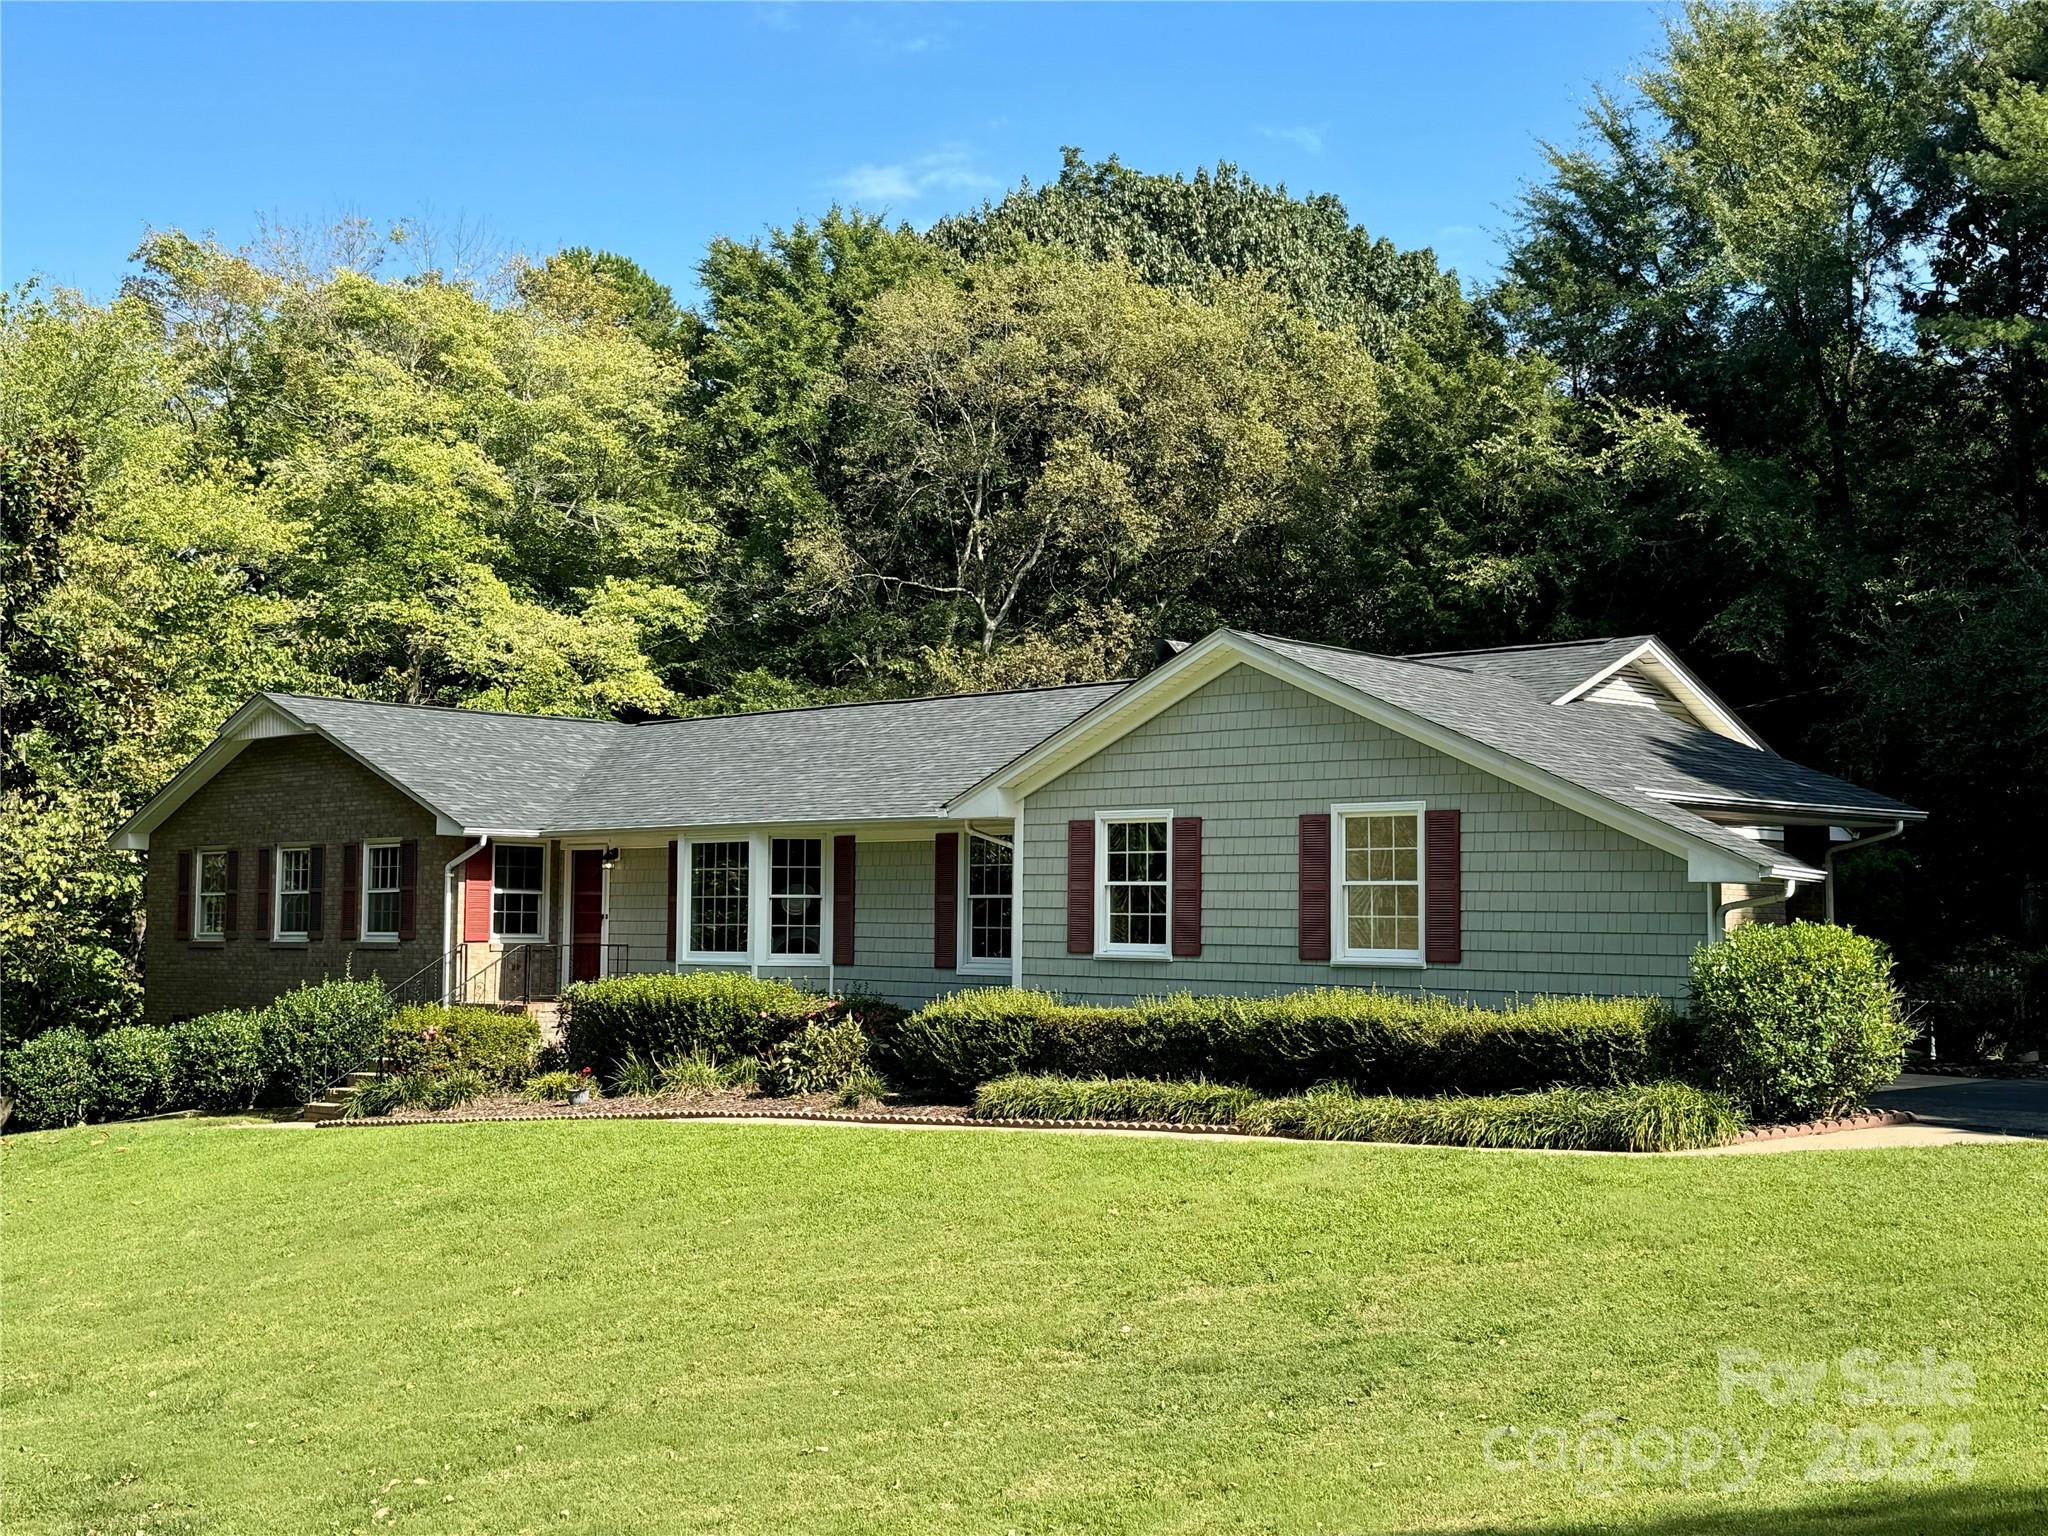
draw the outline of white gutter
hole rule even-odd
[[[1839,853],[1869,846],[1899,836],[1906,826],[1905,820],[1897,820],[1889,829],[1864,837],[1852,839],[1839,845],[1831,843],[1824,855],[1823,866],[1826,876],[1825,886],[1825,921],[1832,925],[1836,920],[1834,860]]]
[[[1721,942],[1727,935],[1727,917],[1735,911],[1789,900],[1797,882],[1787,879],[1782,882],[1782,891],[1765,893],[1718,904],[1715,909],[1714,930],[1709,942]]]
[[[456,869],[466,863],[489,844],[490,838],[486,833],[472,846],[444,865],[443,894],[443,938],[441,998],[444,1004],[451,1002],[452,976],[452,959],[454,951],[453,928],[453,879]]]

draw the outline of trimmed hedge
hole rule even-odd
[[[1686,1030],[1692,1075],[1727,1088],[1759,1119],[1796,1122],[1861,1109],[1870,1091],[1898,1074],[1909,1035],[1891,982],[1892,956],[1882,943],[1843,927],[1801,922],[1784,925],[1747,924],[1724,941],[1695,951],[1691,969],[1691,1004]]]
[[[95,1118],[117,1120],[151,1115],[169,1107],[174,1099],[173,1040],[169,1030],[138,1026],[123,1026],[108,1031],[93,1042],[92,1066],[96,1079]]]
[[[906,1019],[885,1041],[885,1061],[906,1084],[940,1094],[965,1094],[981,1083],[1018,1073],[1089,1077],[1203,1078],[1283,1094],[1334,1081],[1377,1091],[1413,1094],[1508,1092],[1559,1085],[1610,1086],[1654,1077],[1665,1052],[1672,1016],[1658,999],[1539,998],[1498,1012],[1442,999],[1347,989],[1317,989],[1271,998],[1173,996],[1119,1007],[1068,1005],[1043,992],[998,988],[953,993]]]
[[[91,1117],[97,1097],[91,1040],[77,1028],[62,1027],[38,1033],[7,1053],[4,1065],[4,1088],[13,1105],[11,1123],[30,1130],[73,1126]]]
[[[797,1032],[811,1020],[838,1009],[837,1002],[785,982],[723,972],[699,972],[686,974],[654,973],[573,984],[564,993],[566,1049],[570,1065],[611,1072],[631,1054],[652,1062],[701,1050],[723,1059],[758,1055]]]
[[[261,1017],[255,1012],[224,1010],[188,1019],[173,1029],[173,1077],[176,1099],[181,1106],[228,1111],[246,1109],[254,1103],[269,1078]]]
[[[473,1005],[418,1004],[402,1008],[392,1015],[383,1028],[383,1053],[386,1069],[396,1075],[473,1070],[495,1086],[519,1087],[532,1070],[540,1048],[539,1022],[525,1011],[508,1011]]]
[[[1262,1100],[1252,1089],[1238,1086],[1132,1078],[1072,1078],[1014,1075],[982,1084],[975,1092],[971,1113],[985,1119],[1072,1120],[1097,1119],[1233,1126]]]
[[[1156,1080],[1012,1076],[984,1084],[976,1093],[972,1112],[981,1119],[1116,1119],[1233,1125],[1249,1134],[1316,1139],[1566,1150],[1665,1151],[1717,1145],[1743,1130],[1747,1122],[1730,1098],[1682,1083],[1665,1081],[1599,1089],[1563,1088],[1523,1094],[1421,1098],[1362,1094],[1330,1085],[1302,1095],[1263,1099],[1245,1088]]]
[[[304,1103],[346,1071],[373,1056],[392,1006],[384,987],[378,981],[341,978],[303,984],[281,994],[260,1010],[268,1098],[285,1103]]]

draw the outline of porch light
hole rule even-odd
[[[609,872],[617,863],[621,854],[617,847],[607,847],[602,854],[602,867]]]

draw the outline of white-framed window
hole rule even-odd
[[[536,940],[544,937],[546,862],[545,847],[539,843],[495,843],[492,901],[492,929],[494,940]]]
[[[1014,849],[1012,836],[969,829],[962,843],[962,925],[967,938],[959,970],[1009,974],[1013,943]]]
[[[1336,958],[1346,962],[1403,965],[1423,964],[1423,805],[1421,801],[1333,806],[1332,873]]]
[[[749,954],[750,842],[744,839],[687,842],[686,906],[687,910],[686,947],[689,959],[743,959]]]
[[[822,954],[824,891],[823,842],[821,838],[777,837],[770,839],[768,951],[773,958],[815,959]]]
[[[307,938],[310,929],[312,890],[312,852],[310,847],[280,847],[277,852],[274,936],[280,940],[302,940]]]
[[[402,845],[397,841],[378,841],[363,844],[361,934],[365,941],[395,941],[399,938],[402,874]]]
[[[193,915],[193,936],[198,939],[219,939],[224,937],[228,891],[228,853],[224,850],[200,850],[196,856],[197,872],[196,900]]]
[[[1145,811],[1097,818],[1097,949],[1104,955],[1163,957],[1169,956],[1170,870],[1170,811]]]

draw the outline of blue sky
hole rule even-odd
[[[1619,0],[1610,4],[1140,5],[6,5],[0,9],[0,278],[10,285],[35,272],[103,295],[114,287],[146,226],[176,226],[241,243],[267,214],[292,223],[347,213],[475,226],[522,250],[586,243],[627,253],[690,298],[695,264],[713,235],[750,236],[846,200],[918,223],[1056,173],[1063,143],[1149,170],[1190,170],[1225,159],[1294,190],[1338,193],[1356,220],[1405,246],[1428,245],[1470,278],[1491,272],[1518,187],[1540,170],[1539,138],[1569,138],[1596,83],[1620,83],[1657,45],[1663,8]]]

